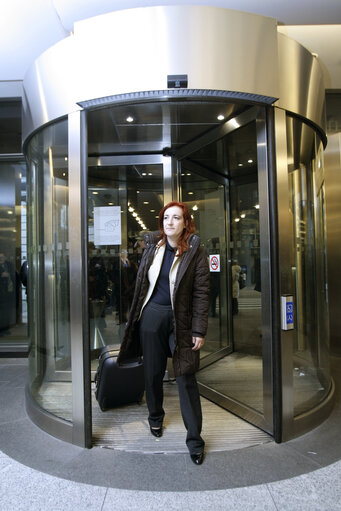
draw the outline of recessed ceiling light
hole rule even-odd
[[[240,218],[235,218],[235,222],[239,222],[240,220]]]
[[[222,119],[223,121],[225,117],[223,116],[225,115],[220,114],[217,116],[217,119],[221,121]]]
[[[243,212],[240,216],[242,219],[246,217],[246,214],[244,213]]]
[[[134,120],[135,119],[131,116],[128,116],[126,119],[127,122],[132,123]]]
[[[137,213],[135,212],[132,213],[133,217],[137,217]]]
[[[196,204],[195,207],[194,205],[192,209],[195,211],[199,210],[198,209],[198,207]]]
[[[150,172],[147,174],[150,176],[154,175]]]
[[[189,191],[188,194],[191,195],[195,192]]]
[[[148,201],[144,201],[143,204],[149,204],[149,202]]]
[[[253,163],[253,159],[249,159],[248,162],[249,163]]]
[[[130,206],[128,210],[130,211],[128,212],[133,212],[134,210],[134,208]]]
[[[146,176],[148,174],[146,173],[142,173],[142,176]]]
[[[260,207],[259,204],[256,204],[254,207],[257,209],[261,208]]]
[[[242,163],[238,163],[238,166],[241,167],[244,165]]]
[[[100,192],[96,191],[91,192],[94,194],[98,194]]]

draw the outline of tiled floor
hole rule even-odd
[[[332,511],[341,510],[341,408],[339,394],[336,405],[330,417],[320,426],[302,437],[279,445],[272,442],[262,445],[231,451],[209,452],[203,465],[195,468],[187,454],[145,454],[118,452],[114,450],[95,448],[87,450],[61,442],[38,429],[27,417],[24,406],[24,387],[27,376],[26,360],[0,359],[0,510],[50,511],[115,510],[193,509],[198,510],[249,510]]]

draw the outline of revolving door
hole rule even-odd
[[[311,271],[317,276],[321,292],[326,286],[324,238],[323,165],[320,140],[315,132],[300,121],[264,107],[220,101],[164,101],[110,105],[70,114],[68,118],[46,128],[29,142],[29,220],[31,283],[29,289],[32,341],[30,353],[30,385],[27,390],[28,413],[39,424],[63,439],[91,447],[91,381],[101,347],[110,344],[119,347],[130,304],[136,273],[143,249],[143,232],[157,230],[157,215],[163,204],[173,199],[185,202],[190,210],[209,261],[211,286],[209,328],[197,377],[202,395],[267,432],[279,442],[295,434],[295,422],[307,421],[316,408],[318,418],[331,403],[332,389],[327,356],[325,313],[327,309],[327,293],[314,294],[308,287]],[[280,323],[280,293],[293,294],[295,309],[295,329],[284,332]],[[286,139],[294,163],[282,167],[268,156],[275,146],[281,148],[277,126],[285,127]],[[284,288],[282,272],[290,276]],[[302,138],[308,146],[301,154]],[[282,234],[286,238],[284,251]]]

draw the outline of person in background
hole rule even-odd
[[[241,268],[236,260],[233,260],[232,269],[231,267],[232,277],[232,314],[234,315],[238,314],[238,302],[240,286],[239,285],[239,280],[240,276]]]
[[[7,260],[5,253],[0,252],[0,336],[8,335],[10,326],[15,323],[16,313],[16,304],[15,300],[16,294],[16,273],[11,262]]]

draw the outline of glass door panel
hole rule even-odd
[[[185,160],[181,164],[181,185],[182,201],[186,203],[195,222],[197,233],[201,239],[201,243],[206,249],[210,267],[210,297],[208,330],[204,347],[201,351],[201,358],[210,360],[215,353],[231,345],[230,337],[228,333],[228,302],[227,293],[228,271],[226,243],[226,199],[224,179],[210,179],[200,166]]]
[[[134,292],[136,276],[143,249],[143,232],[158,230],[158,214],[163,205],[163,164],[136,164],[131,165],[90,166],[88,171],[88,249],[89,271],[88,276],[91,349],[96,357],[100,348],[106,345],[119,345],[121,341]]]
[[[260,204],[258,156],[260,150],[257,145],[258,129],[255,119],[212,143],[205,144],[205,135],[201,147],[187,156],[181,163],[182,200],[190,206],[202,242],[206,248],[210,263],[215,255],[220,267],[220,272],[213,272],[210,264],[211,286],[209,328],[201,362],[201,369],[197,375],[202,394],[253,423],[264,426],[264,397],[267,384],[263,372],[263,340],[262,309],[261,262],[260,251],[261,240],[260,213],[265,205]],[[272,428],[267,423],[266,430]]]

